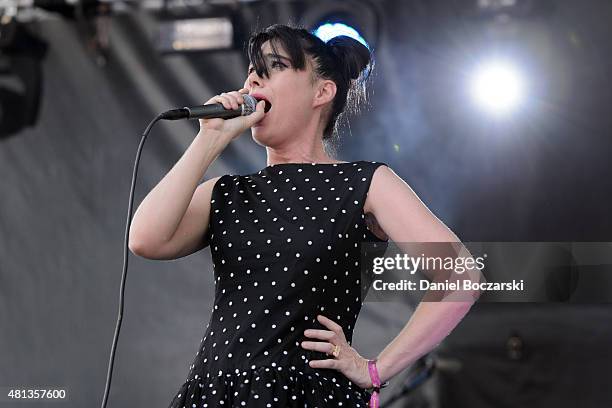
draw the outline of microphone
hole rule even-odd
[[[161,119],[169,120],[190,119],[205,119],[218,118],[229,119],[240,116],[248,116],[256,110],[256,104],[260,101],[252,96],[247,94],[243,95],[244,103],[240,105],[238,109],[226,109],[222,103],[206,104],[193,107],[185,107],[166,111],[160,115]],[[266,104],[265,111],[268,112],[272,105],[267,101],[265,101]]]

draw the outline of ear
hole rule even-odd
[[[324,105],[333,100],[335,96],[337,89],[335,82],[327,79],[323,79],[318,82],[316,91],[313,100],[313,108]]]

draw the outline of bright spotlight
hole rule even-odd
[[[326,42],[332,38],[337,36],[342,35],[348,36],[357,40],[363,44],[369,49],[370,47],[367,42],[356,29],[348,25],[341,23],[327,23],[320,25],[312,31],[314,35],[320,38]]]
[[[471,92],[476,103],[482,108],[495,114],[506,114],[513,110],[519,105],[523,98],[524,94],[524,80],[519,70],[510,63],[505,61],[497,60],[484,63],[477,68],[471,79]]]

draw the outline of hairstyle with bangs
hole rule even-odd
[[[267,40],[275,54],[280,54],[278,46],[282,47],[286,52],[294,70],[305,70],[307,66],[307,55],[313,62],[313,74],[311,78],[313,84],[318,79],[326,79],[331,80],[336,84],[337,90],[331,106],[327,111],[327,121],[323,134],[323,140],[327,146],[334,136],[338,137],[339,123],[346,113],[358,113],[362,103],[366,101],[366,83],[374,67],[374,60],[369,49],[357,40],[343,35],[335,37],[326,42],[302,27],[278,24],[274,24],[261,31],[251,35],[247,43],[248,59],[259,76],[269,78],[269,73],[266,59],[263,55],[261,47]]]

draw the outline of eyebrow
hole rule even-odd
[[[271,53],[267,53],[269,54],[265,54],[265,56],[277,58],[285,60],[290,63],[291,63],[291,60],[288,58],[279,54]],[[249,64],[249,69],[252,65],[253,64]]]
[[[279,54],[269,53],[265,55],[267,56],[274,57],[286,60],[286,61],[290,62],[290,59]]]

